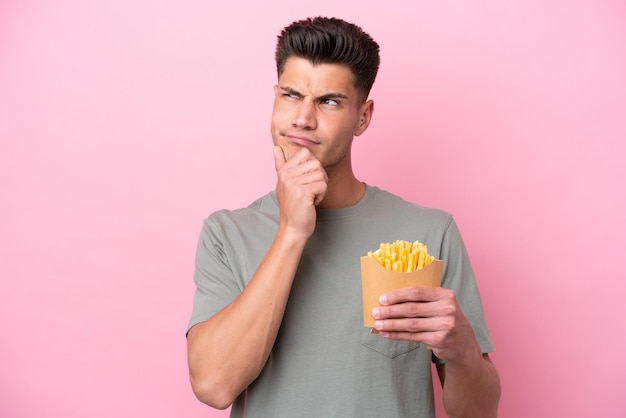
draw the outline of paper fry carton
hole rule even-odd
[[[363,318],[365,327],[373,327],[374,323],[374,319],[371,314],[373,308],[380,305],[378,301],[380,295],[396,289],[408,287],[419,286],[439,287],[441,283],[443,265],[443,261],[439,260],[434,260],[425,267],[419,270],[411,272],[394,272],[384,267],[371,257],[367,256],[361,256],[361,266],[362,291],[363,305]]]

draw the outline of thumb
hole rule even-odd
[[[279,169],[286,163],[286,159],[283,151],[281,147],[279,146],[274,146],[273,151],[275,163],[275,167],[277,171]]]

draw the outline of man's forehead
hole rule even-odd
[[[286,62],[282,73],[279,78],[279,86],[296,90],[301,93],[304,92],[300,90],[307,90],[317,95],[326,94],[330,92],[340,93],[350,97],[356,94],[354,83],[354,76],[349,68],[340,64],[330,64],[326,63],[314,64],[304,58],[294,57],[290,57]]]

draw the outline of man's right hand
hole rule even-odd
[[[280,228],[307,238],[312,234],[315,228],[316,217],[315,208],[324,198],[327,192],[328,178],[326,173],[319,160],[306,148],[301,148],[287,159],[283,150],[280,146],[274,146],[274,155],[277,178],[276,192],[280,210]]]

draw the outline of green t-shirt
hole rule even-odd
[[[350,208],[318,210],[315,232],[308,241],[299,265],[281,327],[269,359],[260,375],[232,405],[231,416],[248,418],[345,417],[434,417],[432,378],[432,352],[422,344],[388,340],[370,332],[363,326],[360,269],[360,257],[378,248],[380,243],[400,240],[425,242],[431,255],[444,261],[442,286],[453,289],[464,313],[470,322],[483,352],[494,351],[484,318],[481,301],[464,245],[452,216],[440,210],[418,206],[369,184],[361,201]],[[189,327],[206,320],[231,302],[246,286],[272,242],[278,227],[279,211],[276,197],[273,191],[245,208],[233,211],[224,210],[214,213],[205,221],[198,244],[194,277],[197,288]]]

